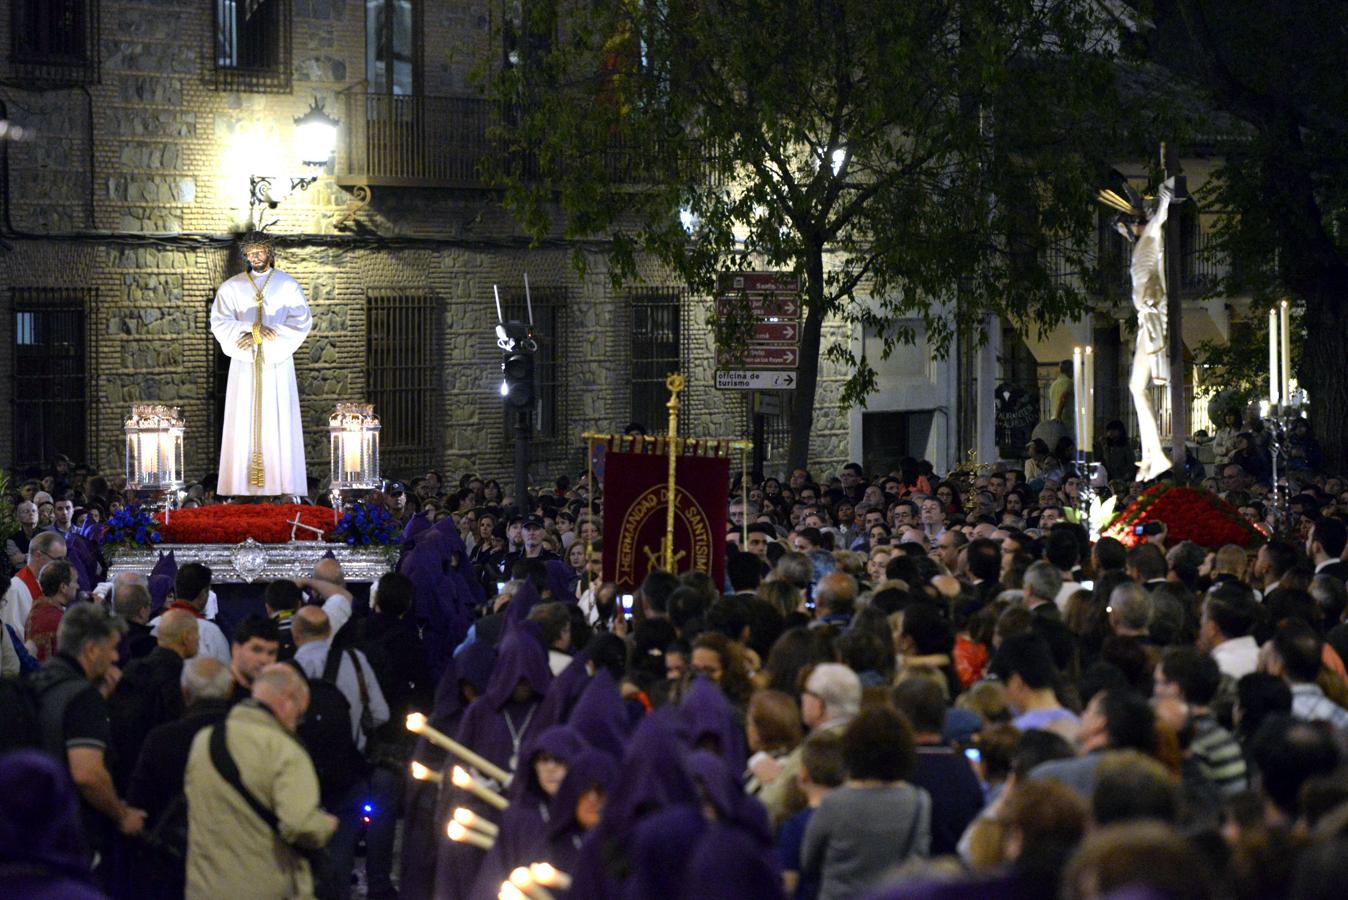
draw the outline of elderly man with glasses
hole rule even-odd
[[[13,577],[0,606],[0,622],[11,627],[22,641],[25,635],[25,627],[35,599],[43,594],[38,581],[38,574],[49,562],[65,559],[67,554],[66,542],[60,534],[52,532],[43,532],[34,536],[29,544],[27,564]]]

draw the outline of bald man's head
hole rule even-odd
[[[315,565],[313,578],[341,586],[345,586],[344,573],[340,564],[336,559],[326,558],[321,560]]]
[[[158,645],[172,651],[186,660],[196,656],[199,648],[199,628],[197,619],[190,611],[179,609],[170,609],[160,619],[157,631]]]
[[[298,610],[294,615],[291,628],[292,636],[297,647],[314,641],[327,640],[331,635],[331,626],[327,616],[320,607],[306,606]]]
[[[293,666],[283,663],[275,663],[265,667],[254,679],[252,690],[253,699],[267,706],[286,729],[294,732],[299,719],[307,708],[309,701],[309,690],[306,681]]]

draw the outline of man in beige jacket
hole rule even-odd
[[[310,702],[307,684],[292,666],[274,663],[263,670],[254,681],[251,698],[236,705],[224,722],[228,754],[236,765],[242,786],[277,820],[274,830],[221,773],[212,759],[210,740],[216,726],[202,730],[193,741],[186,772],[185,789],[189,812],[187,898],[313,898],[314,885],[309,863],[296,848],[319,849],[329,841],[337,826],[337,819],[320,808],[319,782],[308,754],[294,736],[295,727]]]

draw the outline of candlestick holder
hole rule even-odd
[[[330,489],[333,508],[341,511],[348,496],[358,492],[376,489],[380,486],[379,441],[381,426],[372,404],[351,402],[337,403],[329,421],[330,443]]]

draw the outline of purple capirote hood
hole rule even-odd
[[[695,781],[701,789],[705,798],[715,810],[718,820],[743,829],[755,838],[762,847],[771,847],[773,842],[772,828],[765,808],[757,799],[745,793],[739,777],[729,768],[721,757],[708,751],[698,750],[688,756],[687,765]]]
[[[159,557],[148,578],[148,588],[151,595],[152,603],[151,607],[152,615],[157,615],[166,604],[168,596],[172,593],[178,568],[174,550]]]
[[[544,563],[547,574],[548,586],[554,601],[561,602],[577,603],[578,599],[575,594],[575,586],[579,576],[564,562],[560,560],[548,560]]]
[[[563,671],[554,677],[530,725],[530,736],[535,735],[555,725],[567,723],[574,707],[591,680],[587,667],[585,654],[583,650],[572,659]]]
[[[546,694],[552,678],[541,631],[535,622],[521,622],[509,627],[498,647],[498,653],[491,678],[483,697],[492,708],[499,709],[509,701],[512,693],[520,681],[526,681],[540,699]]]
[[[732,772],[743,772],[746,764],[746,751],[743,731],[728,700],[714,683],[703,677],[696,677],[684,697],[679,710],[680,718],[692,746],[696,748],[710,742],[715,742],[717,752]]]
[[[604,818],[599,830],[615,835],[626,835],[641,817],[651,810],[682,803],[697,804],[700,797],[686,765],[686,752],[678,736],[672,712],[663,707],[645,717],[628,743],[618,781],[606,803]]]
[[[575,820],[575,812],[578,800],[592,788],[599,787],[607,796],[618,776],[618,763],[616,758],[600,750],[587,748],[569,760],[567,774],[551,802],[548,829],[549,839],[554,840],[569,831],[578,831],[580,827]]]
[[[606,670],[600,669],[590,680],[572,710],[567,722],[593,747],[609,754],[615,759],[623,758],[629,733],[630,722],[618,687]]]
[[[509,797],[512,804],[525,802],[525,798],[530,795],[535,802],[546,802],[547,798],[537,779],[532,765],[538,756],[547,755],[569,766],[572,759],[588,749],[583,739],[571,728],[565,725],[555,725],[544,730],[535,737],[527,741],[521,755],[520,768],[511,782]]]
[[[504,615],[507,629],[514,623],[524,622],[532,610],[544,602],[538,591],[532,582],[526,579],[520,585],[506,606]]]
[[[84,840],[79,817],[79,806],[75,787],[64,767],[41,752],[29,750],[12,752],[0,759],[0,863],[38,865],[58,875],[82,879],[90,878],[91,857]]]

